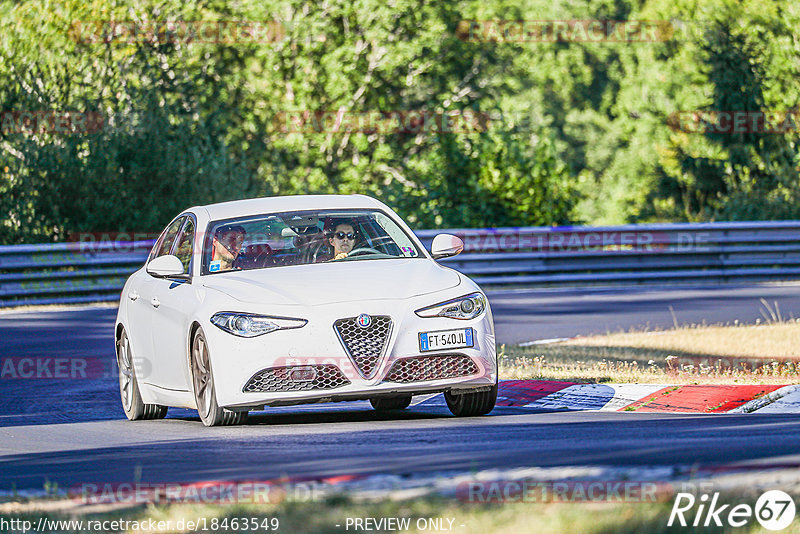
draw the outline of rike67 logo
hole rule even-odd
[[[739,504],[735,505],[719,503],[720,493],[716,492],[711,496],[705,493],[697,497],[691,493],[677,493],[667,526],[698,527],[717,526],[742,527],[750,524],[754,517],[763,528],[772,531],[778,531],[787,528],[793,521],[796,513],[795,504],[791,496],[780,490],[770,490],[760,495],[753,508],[748,504]]]

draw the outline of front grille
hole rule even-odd
[[[348,354],[363,377],[369,379],[375,374],[381,357],[386,349],[391,332],[392,322],[390,316],[373,316],[368,327],[359,326],[355,317],[336,320],[333,327]]]
[[[351,383],[336,365],[327,364],[325,365],[301,366],[266,368],[256,373],[247,383],[243,389],[244,392],[282,392],[335,389]],[[290,378],[291,371],[299,368],[313,368],[317,371],[314,379],[309,381],[295,381]]]
[[[470,357],[462,354],[449,354],[447,355],[425,356],[407,358],[396,361],[392,366],[384,381],[401,383],[462,377],[476,374],[479,370],[477,365]]]

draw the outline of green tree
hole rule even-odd
[[[712,126],[702,133],[705,138],[699,149],[685,143],[675,143],[675,157],[680,166],[680,172],[667,177],[662,183],[662,191],[680,200],[687,219],[769,219],[797,217],[800,213],[800,177],[797,172],[800,159],[796,137],[796,124],[787,133],[770,133],[768,129],[777,125],[766,124],[764,130],[750,131],[753,121],[748,121],[749,127],[740,131],[720,131]],[[740,112],[747,117],[756,117],[760,114],[773,115],[780,102],[770,98],[768,86],[782,83],[783,79],[773,79],[775,47],[790,44],[794,27],[785,25],[780,11],[761,11],[745,18],[747,8],[760,8],[764,3],[749,3],[751,5],[727,4],[710,21],[697,47],[712,90],[710,102],[703,107],[711,120],[720,112]],[[748,20],[748,27],[740,26],[743,20]]]
[[[221,68],[211,70],[198,53],[175,41],[113,40],[107,42],[82,38],[76,26],[91,20],[136,20],[160,12],[167,21],[212,16],[207,9],[198,11],[157,3],[130,10],[123,5],[69,2],[54,10],[47,2],[27,2],[19,4],[2,3],[4,40],[0,50],[0,94],[5,110],[89,114],[103,118],[97,128],[66,134],[48,129],[33,131],[6,130],[0,134],[0,147],[4,151],[0,177],[5,216],[0,227],[0,241],[63,240],[69,231],[104,230],[158,231],[176,213],[191,204],[242,197],[254,189],[251,176],[240,154],[227,144],[225,132],[234,126],[237,115],[219,95],[225,91],[222,73],[231,62],[219,61]],[[40,26],[31,28],[30,20],[40,20]]]

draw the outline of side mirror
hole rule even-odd
[[[173,255],[164,255],[153,259],[147,264],[146,271],[150,274],[159,277],[165,277],[181,275],[185,274],[183,265],[180,259]]]
[[[431,253],[434,259],[438,259],[455,256],[463,251],[464,243],[459,237],[449,234],[437,234],[433,240],[431,249]]]

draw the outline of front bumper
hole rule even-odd
[[[429,298],[401,301],[374,301],[317,306],[305,326],[299,329],[278,331],[249,339],[236,337],[210,324],[203,326],[211,353],[213,373],[218,404],[223,407],[256,409],[260,407],[374,398],[384,396],[425,394],[453,390],[480,390],[493,386],[497,381],[497,367],[494,329],[489,309],[476,319],[467,321],[444,318],[419,318],[413,311],[431,303]],[[333,326],[338,319],[357,316],[364,313],[374,316],[389,316],[392,320],[392,327],[385,350],[372,374],[366,378],[359,370],[341,342]],[[265,369],[332,365],[339,369],[348,383],[328,389],[314,389],[276,392],[244,391],[253,376]],[[394,382],[386,379],[398,360],[419,357],[435,357],[444,355],[462,355],[475,364],[469,366],[474,372],[466,376],[398,383],[396,373],[392,375]],[[420,353],[418,333],[468,327],[474,329],[473,347]],[[427,373],[425,378],[434,378],[436,373]]]

